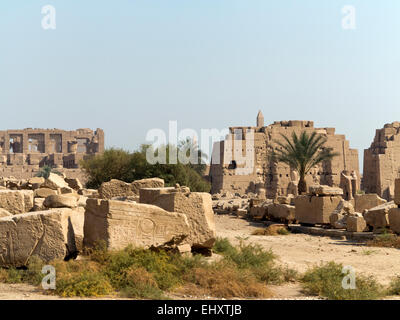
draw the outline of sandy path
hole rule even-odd
[[[246,243],[257,243],[267,249],[271,249],[278,257],[278,261],[300,272],[306,271],[308,267],[321,262],[335,261],[344,265],[350,265],[358,272],[368,275],[374,276],[381,284],[388,284],[393,276],[400,275],[400,249],[388,248],[367,247],[364,245],[346,240],[339,240],[326,237],[306,235],[307,234],[292,234],[284,236],[259,236],[251,235],[252,231],[259,227],[263,227],[263,224],[250,222],[245,220],[226,215],[220,215],[216,217],[217,236],[222,237],[226,237],[236,244],[240,242],[238,238],[247,238]]]

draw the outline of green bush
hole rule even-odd
[[[260,247],[241,244],[238,248],[233,246],[225,239],[218,239],[215,249],[223,255],[223,259],[217,262],[210,262],[201,255],[181,255],[161,250],[154,251],[141,249],[130,246],[122,250],[108,251],[104,242],[98,243],[95,248],[87,252],[88,256],[84,259],[65,261],[59,260],[48,263],[56,268],[56,290],[46,290],[46,294],[56,294],[66,297],[80,296],[87,297],[119,294],[126,297],[149,299],[166,299],[166,292],[183,292],[189,294],[204,295],[224,298],[241,297],[267,297],[272,296],[266,285],[285,276],[273,263],[274,258],[271,252],[263,251]],[[8,269],[0,269],[0,281],[12,283],[29,283],[39,285],[44,276],[41,272],[44,263],[37,257],[31,257],[26,270],[12,268]]]
[[[166,186],[173,186],[177,183],[183,186],[188,186],[192,191],[199,192],[209,192],[211,187],[210,183],[203,178],[199,172],[205,171],[200,169],[196,165],[190,164],[185,165],[181,163],[173,164],[151,164],[146,161],[146,151],[149,146],[142,146],[141,149],[132,153],[119,149],[112,148],[105,151],[103,154],[90,157],[81,161],[81,166],[85,171],[88,177],[87,187],[92,188],[98,188],[104,182],[114,179],[118,179],[129,183],[135,180],[147,178],[158,177],[164,179]]]
[[[239,246],[237,247],[232,246],[228,239],[224,238],[225,239],[218,238],[213,248],[214,252],[222,254],[227,261],[235,264],[236,267],[241,270],[249,271],[260,281],[270,284],[278,284],[287,281],[293,280],[296,276],[296,272],[288,268],[283,268],[276,265],[274,261],[275,257],[271,250],[265,251],[260,245],[248,244],[244,244],[242,240]]]
[[[306,272],[301,279],[303,284],[304,291],[309,294],[321,296],[333,300],[363,300],[376,299],[383,295],[382,287],[378,285],[374,278],[356,275],[356,289],[344,289],[342,286],[342,281],[346,274],[342,273],[343,266],[334,262],[328,262],[328,263],[315,266]]]

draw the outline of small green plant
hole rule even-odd
[[[374,278],[357,275],[355,281],[356,289],[345,289],[342,285],[342,281],[345,276],[342,272],[343,266],[334,262],[329,262],[312,268],[305,273],[301,279],[304,291],[308,294],[321,296],[333,300],[364,300],[377,299],[383,295],[382,287],[376,282]]]
[[[280,235],[289,235],[290,233],[290,231],[285,228],[281,228],[277,230],[277,233]]]
[[[360,253],[363,255],[371,255],[377,252],[374,250],[364,250]]]
[[[44,165],[44,166],[40,168],[40,169],[35,176],[38,177],[42,177],[46,179],[50,176],[50,173],[54,173],[60,175],[62,174],[60,172],[56,170],[52,167],[48,165]]]

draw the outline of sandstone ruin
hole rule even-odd
[[[349,199],[353,198],[360,186],[360,177],[358,159],[358,151],[349,147],[349,141],[345,140],[345,135],[335,134],[335,128],[314,128],[314,121],[277,121],[270,125],[264,127],[264,119],[261,112],[258,113],[256,127],[229,127],[230,132],[224,140],[214,144],[209,177],[212,184],[211,193],[218,193],[228,191],[242,194],[250,192],[257,194],[265,194],[269,199],[280,195],[297,194],[298,174],[287,165],[283,163],[274,164],[268,156],[272,149],[277,147],[274,141],[283,139],[281,135],[290,136],[294,130],[298,135],[303,131],[319,133],[327,138],[326,147],[340,154],[336,157],[314,168],[310,171],[306,179],[308,185],[321,184],[332,186],[347,185],[347,195]],[[349,186],[341,177],[342,173],[350,178]]]
[[[95,131],[88,129],[78,129],[74,131],[68,131],[57,129],[29,129],[0,131],[0,176],[5,177],[14,177],[18,179],[27,179],[33,177],[42,166],[47,165],[55,167],[60,171],[64,172],[68,177],[74,178],[79,177],[81,181],[84,180],[78,162],[86,156],[104,152],[104,133],[102,129],[98,129]]]
[[[399,177],[400,169],[400,122],[394,122],[389,124],[385,124],[382,129],[377,129],[373,142],[371,144],[370,148],[364,150],[364,156],[363,175],[362,188],[368,193],[375,193],[387,200],[393,199],[394,193],[394,185],[395,179]]]

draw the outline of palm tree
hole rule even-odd
[[[307,192],[307,187],[305,177],[309,170],[321,162],[330,160],[339,154],[331,151],[333,149],[324,147],[327,140],[325,137],[314,132],[309,135],[305,130],[298,137],[294,131],[290,140],[287,136],[281,134],[285,142],[277,141],[273,141],[281,148],[276,148],[273,150],[271,160],[275,162],[282,162],[288,164],[290,167],[298,172],[299,176],[298,190],[299,194]]]

